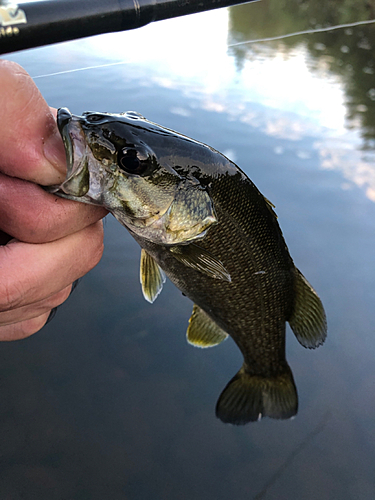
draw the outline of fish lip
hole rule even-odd
[[[57,112],[57,125],[61,135],[63,134],[63,131],[67,125],[68,125],[71,120],[73,116],[69,110],[68,108],[59,108]]]
[[[79,197],[86,193],[73,192],[69,182],[72,178],[83,174],[84,170],[87,170],[87,144],[85,134],[81,126],[80,117],[74,115],[66,108],[59,108],[57,112],[57,125],[63,141],[66,153],[67,169],[66,179],[59,188],[67,194]]]
[[[64,144],[65,151],[66,155],[67,167],[67,178],[72,173],[73,163],[74,163],[73,142],[71,137],[69,133],[69,127],[72,120],[73,116],[67,108],[59,108],[57,112],[57,125]]]

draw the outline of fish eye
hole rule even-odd
[[[131,174],[142,175],[146,170],[149,165],[149,155],[136,150],[135,148],[122,148],[118,153],[118,164],[121,169]]]

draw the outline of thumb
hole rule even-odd
[[[0,171],[8,175],[44,185],[60,183],[65,177],[66,164],[63,144],[57,128],[55,119],[50,109],[32,79],[24,69],[17,64],[9,61],[0,60]]]

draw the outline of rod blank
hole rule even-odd
[[[244,3],[240,0],[61,0],[39,1],[18,4],[8,3],[0,0],[0,54],[86,37],[98,34],[132,29],[140,27],[152,22],[199,12]]]

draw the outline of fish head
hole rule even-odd
[[[209,227],[217,221],[212,200],[208,192],[206,176],[199,176],[199,167],[191,163],[191,152],[200,144],[181,135],[148,121],[138,113],[132,112],[118,114],[86,112],[81,116],[72,115],[66,108],[59,108],[57,116],[57,122],[65,146],[67,161],[67,175],[64,183],[49,190],[55,194],[82,202],[103,206],[133,233],[155,243],[167,245],[186,243],[203,237]]]

